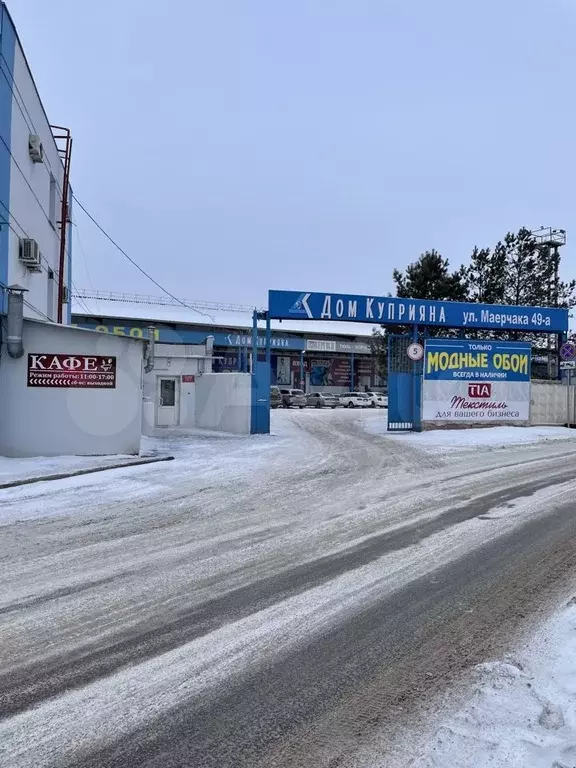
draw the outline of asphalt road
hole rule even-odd
[[[462,670],[504,646],[523,620],[572,576],[576,553],[576,448],[562,443],[471,453],[460,457],[431,456],[397,442],[367,435],[353,414],[282,414],[284,436],[271,447],[257,473],[235,445],[233,480],[216,471],[196,478],[175,461],[161,468],[117,478],[107,489],[88,479],[59,494],[62,509],[22,520],[13,515],[0,524],[0,664],[0,765],[10,768],[142,768],[274,766],[333,767],[353,765],[355,751],[376,731],[389,731],[391,746],[399,722],[422,699],[451,681]],[[26,503],[45,504],[36,490]]]

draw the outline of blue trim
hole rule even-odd
[[[157,330],[157,341],[168,343],[176,343],[195,344],[204,342],[208,334],[214,336],[214,346],[232,348],[251,349],[252,335],[246,331],[237,331],[225,333],[207,328],[203,330],[191,330],[189,325],[177,323],[169,326],[161,323],[154,323]],[[137,338],[146,338],[146,321],[119,319],[104,317],[102,324],[77,312],[73,312],[74,322],[80,327],[100,330],[104,332],[133,336]],[[273,351],[303,350],[305,345],[305,339],[294,337],[286,337],[275,334],[270,334],[270,344]],[[259,335],[257,345],[259,350],[266,350],[266,336]]]
[[[13,96],[9,83],[4,75],[0,75],[0,135],[7,144],[8,148],[0,141],[0,283],[7,285],[9,278],[10,201],[11,148],[12,106]],[[14,61],[16,42],[16,32],[4,4],[0,2],[0,51],[3,58],[0,58],[0,66],[9,79],[13,80]],[[4,290],[0,288],[0,313],[5,313],[7,306],[7,296]]]

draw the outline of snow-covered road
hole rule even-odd
[[[503,642],[519,619],[570,571],[576,552],[576,522],[570,508],[576,485],[576,442],[570,433],[532,435],[533,442],[508,447],[514,435],[495,442],[484,434],[462,451],[422,449],[416,442],[379,435],[384,415],[376,412],[275,412],[271,437],[171,436],[161,445],[176,461],[0,491],[0,765],[13,768],[228,766],[344,765],[371,725],[382,727],[393,709],[454,672],[479,659],[491,642]],[[425,677],[423,651],[438,658],[434,673]]]

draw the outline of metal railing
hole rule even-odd
[[[253,313],[253,306],[220,302],[214,302],[186,299],[175,299],[168,296],[160,296],[121,292],[81,289],[76,289],[72,294],[72,298],[83,300],[89,299],[122,303],[141,304],[161,306],[189,307],[201,310],[209,310],[225,312],[232,312]]]

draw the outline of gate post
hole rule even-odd
[[[423,364],[412,360],[412,431],[422,432],[421,409],[421,380],[420,371]],[[419,328],[416,323],[412,329],[412,343],[418,343]]]

